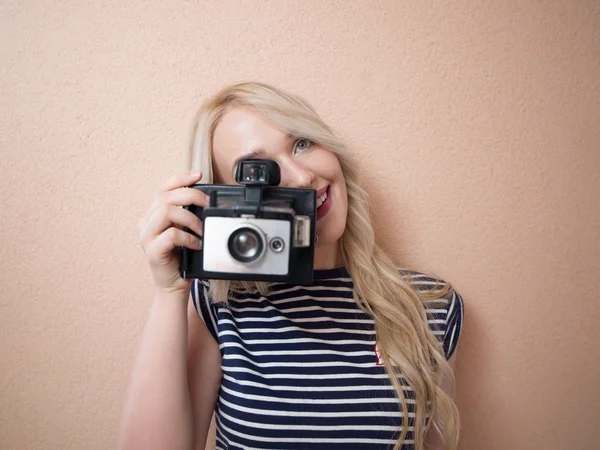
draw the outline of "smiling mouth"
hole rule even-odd
[[[317,205],[316,203],[317,208],[321,207],[323,203],[327,200],[329,193],[329,186],[327,186],[324,193],[317,198]]]
[[[332,205],[330,186],[329,184],[327,187],[317,192],[318,196],[316,202],[316,219],[319,220],[326,216],[330,210]]]

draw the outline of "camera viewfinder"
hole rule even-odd
[[[256,159],[247,159],[239,162],[236,172],[236,182],[243,185],[277,186],[280,182],[280,172],[278,164],[272,160]]]
[[[259,164],[254,163],[252,164],[244,164],[242,174],[242,179],[244,182],[257,183],[261,183],[261,184],[266,182],[266,177],[265,170],[264,166]]]

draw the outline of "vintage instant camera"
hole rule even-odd
[[[316,191],[312,189],[284,188],[278,187],[280,180],[280,169],[276,162],[270,160],[244,159],[237,166],[235,179],[238,185],[195,184],[193,188],[201,190],[210,196],[210,204],[205,209],[194,205],[186,207],[203,221],[202,250],[192,250],[182,246],[181,263],[181,274],[183,278],[219,279],[255,281],[275,281],[309,285],[313,278],[315,231]],[[186,228],[184,230],[195,235],[193,231]]]

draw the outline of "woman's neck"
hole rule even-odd
[[[339,246],[339,242],[334,242],[334,243],[322,245],[318,245],[315,247],[314,270],[324,270],[338,268],[343,266],[343,260]]]

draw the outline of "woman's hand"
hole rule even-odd
[[[152,274],[156,290],[167,293],[188,293],[191,285],[192,280],[186,280],[181,277],[180,270],[179,247],[184,246],[193,250],[201,250],[201,241],[190,233],[184,231],[180,228],[186,227],[200,236],[202,235],[202,221],[193,213],[183,208],[183,206],[196,205],[205,208],[209,203],[208,196],[199,190],[187,187],[200,181],[203,174],[186,172],[171,178],[160,187],[148,212],[138,225],[138,239],[146,255]]]

